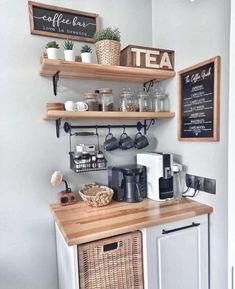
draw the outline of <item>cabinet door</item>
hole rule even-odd
[[[207,216],[201,216],[194,218],[172,223],[143,230],[144,236],[144,267],[146,281],[145,284],[145,288],[152,289],[208,289],[208,235]]]

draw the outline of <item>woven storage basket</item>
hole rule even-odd
[[[121,46],[120,42],[112,40],[102,40],[95,43],[96,49],[97,58],[98,64],[115,65],[119,66],[120,64],[120,50]]]
[[[142,235],[140,231],[129,233],[93,242],[78,246],[78,250],[80,281],[80,289],[144,289],[143,280],[142,249]]]
[[[83,200],[84,201],[88,204],[87,205],[94,207],[101,207],[107,205],[111,202],[113,194],[114,193],[112,189],[108,187],[104,186],[97,185],[94,183],[90,183],[92,184],[86,184],[79,192],[80,195]]]

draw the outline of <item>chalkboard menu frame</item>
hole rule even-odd
[[[220,137],[220,56],[215,57],[192,66],[178,72],[178,141],[219,141]]]
[[[35,2],[31,1],[28,1],[29,14],[30,26],[31,34],[72,40],[86,42],[94,43],[94,33],[99,31],[99,15],[95,13],[91,13],[65,8]],[[40,17],[37,17],[35,14],[37,9],[40,13]],[[41,15],[42,11],[46,12]],[[65,17],[60,18],[61,15]]]

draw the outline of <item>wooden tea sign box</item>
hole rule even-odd
[[[134,67],[157,69],[166,70],[174,70],[174,51],[170,50],[146,47],[141,46],[129,45],[121,51],[121,55],[120,60],[121,66],[125,66]]]

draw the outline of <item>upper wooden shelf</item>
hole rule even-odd
[[[94,111],[80,112],[53,110],[51,110],[46,112],[44,116],[44,120],[54,120],[62,118],[63,119],[87,119],[85,120],[92,119],[134,119],[132,120],[137,119],[137,120],[144,119],[156,119],[171,118],[175,116],[175,113],[171,112],[104,112]]]
[[[129,82],[143,83],[154,80],[159,81],[167,79],[175,76],[175,71],[168,71],[152,69],[140,68],[129,67],[121,66],[115,66],[95,64],[90,64],[78,62],[73,62],[61,60],[53,60],[42,57],[41,56],[40,75],[45,76],[50,76],[54,75],[58,71],[60,71],[60,77],[74,78],[87,79],[108,80],[112,81]]]

